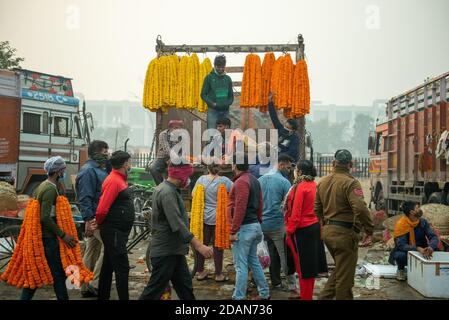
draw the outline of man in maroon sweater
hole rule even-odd
[[[234,157],[233,171],[235,172],[234,184],[230,192],[228,207],[228,217],[231,227],[231,237],[233,258],[236,271],[236,281],[235,288],[232,299],[237,300],[242,300],[246,298],[247,285],[248,279],[248,268],[252,269],[254,281],[256,282],[260,299],[269,299],[269,288],[262,268],[257,255],[257,246],[262,240],[263,235],[261,227],[263,205],[261,188],[257,179],[248,172],[249,167],[248,163],[248,159],[245,154],[241,159]],[[239,164],[237,160],[242,160]]]

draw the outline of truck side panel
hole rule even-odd
[[[1,121],[2,123],[0,127],[0,163],[7,164],[16,163],[18,158],[19,148],[19,129],[20,99],[0,96],[0,101]]]

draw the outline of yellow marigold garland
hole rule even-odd
[[[200,67],[199,75],[199,79],[200,83],[198,93],[198,111],[201,112],[207,112],[208,107],[206,103],[201,99],[201,93],[203,84],[206,77],[211,71],[213,67],[209,58],[205,58],[201,64]]]
[[[203,184],[198,184],[195,188],[193,195],[191,212],[190,217],[190,230],[194,237],[203,242],[203,232],[204,216],[204,212],[205,192]]]

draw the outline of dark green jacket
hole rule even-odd
[[[232,104],[234,99],[232,84],[231,78],[227,74],[222,75],[218,75],[213,69],[210,74],[207,75],[202,86],[201,97],[207,104],[209,108],[214,109],[220,111],[227,111]],[[216,107],[212,107],[214,103],[216,103]]]
[[[55,207],[58,194],[56,186],[50,182],[45,181],[40,184],[36,190],[34,195],[36,200],[38,200],[41,206],[40,211],[40,217],[42,229],[42,238],[54,238],[58,237],[62,238],[65,236],[64,232],[60,229],[56,223]]]

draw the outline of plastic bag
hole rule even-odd
[[[270,258],[268,249],[266,241],[262,238],[262,241],[258,244],[257,249],[257,253],[259,261],[263,269],[265,269],[269,267],[270,263]]]

